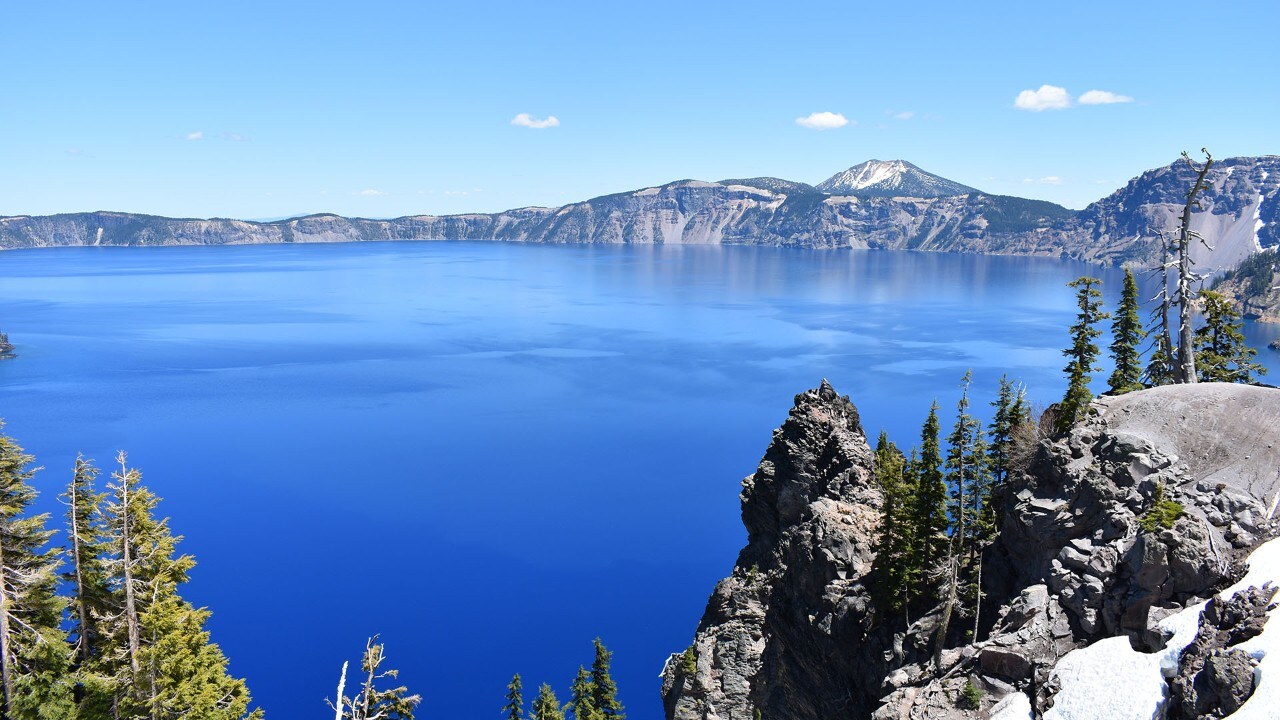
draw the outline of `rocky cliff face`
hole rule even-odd
[[[1266,659],[1253,647],[1272,607],[1267,589],[1235,601],[1228,593],[1202,614],[1206,599],[1240,578],[1253,552],[1276,533],[1280,489],[1280,390],[1216,383],[1165,387],[1098,400],[1091,416],[1068,434],[1042,442],[1028,468],[1011,479],[1002,493],[1002,533],[984,563],[983,586],[993,619],[975,638],[951,637],[937,665],[930,650],[936,618],[931,612],[908,627],[876,616],[867,592],[880,499],[868,450],[853,406],[826,385],[799,396],[756,473],[744,481],[743,516],[750,537],[731,576],[717,586],[689,650],[672,655],[662,675],[666,717],[676,720],[779,718],[932,718],[967,717],[1030,718],[1222,717],[1229,708],[1257,709],[1272,701],[1255,695],[1253,673]],[[1158,487],[1185,510],[1172,528],[1143,532],[1138,522],[1152,507]],[[1261,585],[1268,572],[1280,577],[1280,562],[1259,562],[1242,583]],[[1111,674],[1132,679],[1110,700],[1094,681]],[[961,689],[968,684],[983,692],[974,710],[960,709]],[[1280,650],[1279,620],[1270,641]],[[1280,673],[1280,657],[1274,657],[1269,672]]]
[[[493,214],[418,216],[379,220],[320,215],[263,223],[223,219],[178,219],[110,212],[0,218],[0,248],[88,245],[226,244],[392,240],[499,240],[552,243],[749,244],[828,248],[899,249],[1060,256],[1105,263],[1152,264],[1159,254],[1156,230],[1173,228],[1190,182],[1189,169],[1181,162],[1145,173],[1118,191],[1077,213],[1047,202],[984,194],[899,162],[865,163],[828,180],[823,189],[772,177],[708,182],[686,180],[554,208],[530,207]],[[1280,156],[1226,159],[1215,165],[1203,212],[1196,214],[1195,226],[1215,242],[1215,250],[1196,249],[1200,269],[1227,269],[1258,249],[1280,245]]]

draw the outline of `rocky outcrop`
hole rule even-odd
[[[872,482],[872,461],[852,406],[826,385],[799,396],[756,473],[744,482],[743,516],[750,538],[731,576],[718,584],[690,648],[671,657],[662,676],[667,718],[873,718],[887,720],[987,717],[1130,717],[1090,711],[1081,683],[1109,672],[1098,663],[1123,662],[1146,686],[1134,688],[1133,717],[1153,717],[1171,691],[1191,717],[1217,717],[1248,699],[1256,653],[1246,658],[1237,646],[1266,616],[1271,591],[1212,604],[1193,644],[1199,604],[1241,577],[1250,552],[1276,534],[1280,494],[1280,390],[1223,383],[1171,386],[1098,399],[1087,418],[1064,435],[1043,440],[1026,469],[1013,475],[1003,490],[1000,539],[987,553],[982,582],[993,620],[974,638],[951,636],[936,665],[929,649],[939,621],[931,612],[907,627],[876,614],[867,600],[879,495]],[[1159,497],[1182,508],[1169,527],[1150,521],[1152,507]],[[1192,630],[1176,643],[1169,622],[1187,624]]]
[[[888,669],[894,647],[869,626],[869,596],[864,583],[873,558],[872,549],[882,498],[872,476],[872,457],[855,407],[824,381],[820,387],[797,396],[788,418],[777,431],[757,471],[743,482],[742,515],[749,536],[731,575],[717,585],[689,650],[670,657],[663,672],[663,695],[668,717],[705,720],[752,720],[761,716],[810,720],[865,715],[878,697],[880,680]]]
[[[1171,697],[1169,716],[1171,720],[1191,720],[1226,717],[1238,710],[1253,693],[1255,686],[1255,663],[1250,654],[1236,646],[1261,634],[1269,618],[1277,588],[1269,586],[1250,588],[1226,600],[1212,598],[1200,618],[1196,639],[1180,656],[1177,676],[1170,681]]]
[[[381,220],[321,214],[267,223],[224,219],[177,219],[116,212],[0,217],[0,248],[96,245],[232,244],[398,240],[498,240],[546,243],[739,244],[817,248],[893,249],[1054,256],[1111,264],[1152,264],[1160,253],[1156,232],[1173,229],[1191,179],[1184,161],[1145,173],[1118,191],[1077,213],[1049,202],[986,194],[925,172],[906,162],[864,163],[834,177],[821,188],[771,177],[707,182],[688,180],[595,198],[557,208],[526,207],[493,214],[420,215]],[[1280,156],[1226,159],[1216,164],[1193,227],[1212,240],[1215,250],[1194,249],[1198,270],[1227,269],[1259,250],[1280,245]]]

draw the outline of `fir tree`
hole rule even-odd
[[[54,532],[46,529],[48,514],[25,515],[37,494],[30,484],[34,471],[31,457],[9,437],[0,433],[0,716],[8,720],[73,718],[72,685],[69,681],[71,655],[59,625],[65,602],[56,595],[59,561],[56,550],[44,549]]]
[[[71,568],[62,577],[73,592],[70,603],[70,633],[77,661],[83,669],[101,654],[95,626],[96,619],[109,612],[111,601],[111,592],[103,559],[109,552],[109,547],[101,536],[101,520],[100,509],[106,493],[97,492],[95,484],[100,471],[82,456],[77,456],[74,467],[73,478],[62,498],[67,507],[68,546],[64,549]]]
[[[533,702],[531,720],[565,720],[564,712],[550,685],[544,683],[540,686],[538,695]]]
[[[601,717],[593,699],[594,687],[591,678],[591,673],[584,667],[580,666],[576,677],[571,687],[571,696],[568,707],[572,710],[575,720],[597,720]]]
[[[988,434],[990,441],[988,451],[988,466],[992,475],[992,481],[995,487],[1001,486],[1007,479],[1012,467],[1015,443],[1015,439],[1021,427],[1030,421],[1030,411],[1026,403],[1025,389],[1003,375],[1000,379],[997,399],[991,403],[995,410]]]
[[[980,462],[985,464],[985,458],[979,459],[974,450],[981,430],[978,421],[968,412],[969,404],[968,394],[972,375],[971,371],[965,374],[962,380],[962,394],[958,403],[956,423],[948,440],[948,450],[946,462],[946,480],[951,492],[950,514],[953,528],[952,535],[956,554],[962,556],[968,551],[971,542],[977,507],[976,484],[977,470],[976,465]]]
[[[938,406],[935,400],[923,426],[921,436],[922,442],[918,463],[913,463],[917,489],[911,511],[911,525],[914,537],[916,566],[929,572],[937,567],[946,556],[948,523],[946,507],[947,491],[942,472],[942,462],[939,435]]]
[[[1120,305],[1113,317],[1112,328],[1113,341],[1109,348],[1114,361],[1114,371],[1108,381],[1110,392],[1120,394],[1143,388],[1141,381],[1142,371],[1139,344],[1146,334],[1142,327],[1139,311],[1139,301],[1137,284],[1131,270],[1126,268]]]
[[[909,512],[914,490],[910,485],[909,476],[905,471],[905,458],[882,430],[875,453],[875,473],[884,497],[881,510],[881,520],[875,548],[876,556],[872,572],[877,603],[887,611],[902,610],[909,625],[909,602],[918,572],[915,566]]]
[[[517,673],[513,677],[508,686],[506,698],[507,704],[503,707],[501,712],[506,716],[507,720],[522,720],[524,713],[524,703],[522,693],[522,683],[521,676]]]
[[[385,661],[384,645],[375,643],[377,636],[368,639],[361,665],[364,676],[360,691],[353,697],[343,695],[346,682],[348,664],[344,662],[337,689],[337,704],[329,700],[329,706],[335,710],[335,720],[413,720],[415,709],[422,699],[417,695],[409,695],[407,687],[401,686],[383,690],[377,686],[385,679],[396,680],[399,672],[393,669],[382,670],[381,666]],[[222,717],[221,715],[211,716],[196,715],[191,717]],[[555,720],[564,720],[562,716]]]
[[[617,687],[610,673],[610,669],[612,654],[601,642],[600,637],[593,640],[595,655],[591,670],[592,698],[592,704],[600,718],[615,720],[625,720],[625,714],[624,709],[617,697]]]
[[[141,484],[141,472],[128,466],[124,453],[120,453],[103,511],[106,540],[112,544],[106,567],[115,590],[115,612],[101,628],[106,658],[102,664],[104,672],[113,681],[120,717],[178,718],[197,717],[210,720],[233,720],[260,717],[260,711],[248,712],[250,698],[244,682],[227,675],[227,660],[203,626],[210,612],[195,608],[178,596],[177,589],[195,563],[191,556],[175,554],[180,537],[171,534],[167,519],[156,520],[153,512],[159,499]]]
[[[1101,311],[1101,294],[1096,287],[1102,281],[1092,277],[1081,277],[1069,283],[1069,287],[1077,288],[1077,302],[1079,309],[1077,321],[1071,328],[1072,346],[1062,352],[1070,360],[1065,369],[1068,379],[1068,389],[1059,406],[1055,429],[1059,432],[1064,432],[1080,419],[1093,396],[1089,388],[1091,373],[1099,369],[1094,366],[1100,350],[1095,341],[1102,332],[1095,327],[1099,321],[1109,318],[1109,314]]]
[[[1204,309],[1205,325],[1195,331],[1195,351],[1199,380],[1206,382],[1229,382],[1248,383],[1253,382],[1255,373],[1259,375],[1266,373],[1266,368],[1255,362],[1256,350],[1248,346],[1242,333],[1239,315],[1232,304],[1220,293],[1204,289],[1200,294]]]

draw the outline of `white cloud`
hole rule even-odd
[[[223,134],[223,138],[230,141],[237,142],[241,142],[249,140],[247,137],[239,133],[227,132]]]
[[[1059,185],[1062,183],[1062,179],[1057,176],[1046,176],[1038,179],[1032,178],[1026,178],[1022,181],[1026,184]]]
[[[185,136],[187,141],[198,141],[204,139],[204,131],[194,131],[189,133]]]
[[[1071,106],[1071,97],[1065,88],[1045,84],[1037,90],[1022,90],[1015,99],[1015,107],[1024,110],[1036,112],[1053,109],[1064,109]]]
[[[388,194],[383,191],[375,189],[366,189],[358,192],[357,195],[368,197],[381,196]]]
[[[1085,105],[1099,105],[1134,102],[1132,97],[1101,90],[1090,90],[1079,96],[1078,103]]]
[[[843,114],[828,112],[816,112],[806,116],[795,119],[796,124],[810,129],[821,130],[826,130],[840,128],[851,123]]]
[[[558,127],[560,122],[556,116],[551,115],[543,119],[536,118],[527,113],[520,113],[510,121],[512,125],[536,129],[542,129]]]
[[[894,119],[903,121],[912,119],[915,115],[915,111],[900,111],[899,112],[887,111],[887,114]]]

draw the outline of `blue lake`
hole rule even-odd
[[[564,700],[578,665],[591,663],[591,639],[599,635],[613,650],[622,698],[633,720],[661,718],[658,675],[667,654],[687,646],[714,582],[728,572],[746,536],[738,520],[739,481],[753,469],[797,393],[827,378],[858,405],[869,435],[883,428],[909,446],[935,397],[949,422],[962,374],[973,368],[975,400],[986,407],[1002,372],[1026,383],[1035,403],[1053,402],[1064,391],[1062,347],[1076,308],[1067,281],[1083,273],[1103,276],[1108,306],[1115,306],[1120,273],[1065,261],[914,253],[781,250],[768,248],[543,246],[490,243],[388,243],[296,246],[56,249],[0,253],[0,326],[18,346],[19,358],[0,363],[0,412],[9,433],[39,458],[40,508],[63,513],[54,497],[68,480],[77,450],[107,466],[118,449],[126,450],[199,563],[183,595],[212,609],[211,631],[270,718],[300,719],[324,714],[343,660],[357,661],[367,635],[380,632],[402,681],[424,696],[423,717],[497,718],[509,676],[520,671],[528,688],[550,681]],[[1280,354],[1263,348],[1280,327],[1246,328],[1273,373],[1280,373]]]

